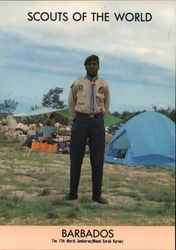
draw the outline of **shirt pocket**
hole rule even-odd
[[[84,105],[86,101],[86,92],[84,91],[78,91],[77,94],[77,105]]]
[[[84,91],[78,91],[77,94],[77,98],[84,97],[86,96],[86,92]]]

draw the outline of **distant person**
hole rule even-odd
[[[45,121],[44,120],[44,125],[48,125],[47,124],[50,126],[55,126],[56,121],[55,118],[54,114],[53,113],[49,113],[48,115],[47,113],[47,117]]]
[[[53,134],[57,132],[56,128],[55,127],[55,118],[53,114],[48,114],[48,116],[46,120],[45,119],[44,124],[40,129],[40,133],[42,133],[42,136],[37,138],[39,139],[37,140],[41,141],[45,141],[49,140],[51,141],[53,137]]]
[[[25,141],[21,146],[26,146],[30,148],[31,148],[32,142],[33,140],[37,140],[37,138],[38,138],[43,135],[42,134],[41,128],[39,123],[36,124],[36,129],[35,134],[28,136],[26,140]]]
[[[103,172],[104,159],[105,141],[105,134],[104,119],[109,110],[110,96],[108,84],[102,79],[98,77],[99,63],[99,59],[97,55],[92,55],[85,59],[84,63],[87,75],[78,79],[72,84],[70,91],[68,103],[68,107],[69,111],[73,117],[73,122],[71,134],[70,153],[71,166],[70,173],[70,193],[66,196],[66,200],[74,200],[78,198],[78,189],[80,177],[81,167],[83,159],[85,153],[85,149],[88,138],[89,143],[90,153],[90,158],[92,170],[92,187],[93,191],[92,200],[99,203],[103,204],[107,203],[106,199],[101,196],[101,191]]]

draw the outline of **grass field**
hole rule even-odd
[[[103,191],[103,196],[108,199],[109,205],[104,205],[98,204],[91,201],[91,171],[88,153],[85,157],[82,168],[79,190],[79,199],[75,201],[64,201],[64,197],[69,189],[69,155],[63,155],[32,152],[29,157],[27,156],[28,150],[26,147],[21,147],[18,142],[8,143],[4,136],[0,136],[0,225],[175,225],[175,219],[174,215],[175,207],[175,196],[174,192],[175,188],[175,175],[174,170],[163,168],[156,168],[140,166],[128,166],[105,164],[104,168]]]

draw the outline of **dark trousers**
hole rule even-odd
[[[77,117],[73,123],[71,135],[70,152],[70,159],[71,163],[70,174],[70,194],[73,195],[77,194],[79,184],[81,168],[82,163],[85,152],[86,145],[88,139],[90,151],[90,159],[92,170],[92,182],[93,196],[98,197],[101,195],[101,191],[103,172],[104,157],[105,143],[105,134],[104,121],[102,117],[93,118],[85,117]]]

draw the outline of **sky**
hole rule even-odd
[[[19,102],[15,113],[29,111],[32,106],[36,105],[41,106],[43,95],[48,93],[51,88],[59,87],[64,89],[61,99],[67,105],[70,88],[75,79],[85,75],[84,61],[86,57],[92,54],[98,55],[100,60],[99,76],[109,83],[111,97],[110,112],[136,111],[145,109],[150,111],[154,105],[160,108],[175,107],[175,25],[175,12],[174,1],[0,1],[0,103],[9,98]],[[116,20],[114,13],[126,15],[127,19]],[[46,20],[48,15],[57,16],[56,21]],[[135,13],[139,14],[139,21],[131,20]],[[151,21],[146,21],[146,13],[150,13],[152,17]],[[37,12],[35,16],[37,20],[30,21],[29,12],[31,17]],[[37,21],[43,11],[42,17],[46,21]],[[97,19],[97,15],[101,16],[103,12],[104,16]],[[94,15],[94,21],[92,13],[99,13]],[[84,12],[86,17],[82,19]]]

